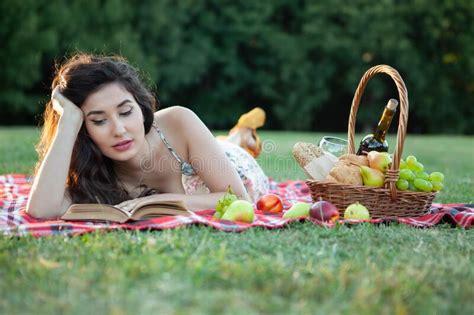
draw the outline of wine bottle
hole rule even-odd
[[[399,102],[395,99],[390,99],[387,104],[384,110],[380,120],[376,129],[374,133],[365,136],[360,143],[357,155],[361,155],[366,154],[371,151],[388,152],[388,144],[385,137],[397,108]]]

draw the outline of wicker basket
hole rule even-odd
[[[385,183],[384,187],[374,188],[375,187],[342,184],[326,181],[307,180],[306,182],[311,190],[312,199],[317,202],[321,198],[334,204],[339,210],[342,217],[347,206],[358,201],[368,208],[372,218],[389,217],[413,217],[423,215],[428,211],[435,196],[436,192],[427,193],[423,192],[401,191],[396,189],[396,183],[399,173],[399,166],[402,155],[406,131],[408,116],[408,100],[406,87],[401,77],[397,71],[391,67],[386,65],[379,65],[371,68],[364,74],[357,88],[352,102],[348,128],[348,153],[355,154],[354,138],[356,117],[361,97],[370,78],[379,73],[383,73],[387,74],[392,78],[396,85],[398,90],[400,101],[400,116],[397,135],[397,144],[394,153],[393,162],[390,169],[386,173]]]

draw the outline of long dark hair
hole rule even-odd
[[[154,118],[153,112],[159,107],[159,103],[148,86],[141,80],[138,70],[129,64],[124,58],[116,56],[100,56],[81,53],[77,53],[56,68],[56,73],[52,83],[52,90],[59,85],[63,95],[77,105],[81,107],[88,96],[107,84],[115,82],[121,84],[127,91],[133,95],[143,114],[145,134],[150,131]],[[98,148],[89,137],[84,124],[83,124],[78,134],[73,151],[67,181],[67,188],[73,203],[99,203],[116,204],[132,198],[128,192],[122,187],[114,170],[112,160],[102,154]],[[39,156],[35,171],[37,173],[56,133],[59,118],[59,114],[53,109],[51,101],[48,101],[43,117],[44,122],[40,139],[36,148]],[[144,189],[140,196],[151,194],[151,189]]]

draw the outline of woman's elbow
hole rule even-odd
[[[249,202],[253,203],[253,201],[250,197],[250,196],[245,189],[244,190],[237,192],[236,191],[236,195],[240,198],[239,199],[248,201]]]
[[[39,209],[29,206],[27,206],[25,212],[30,216],[37,219],[44,219],[44,213],[40,211],[37,210]]]
[[[56,213],[52,213],[50,210],[52,209],[42,209],[33,205],[28,204],[25,211],[30,216],[36,219],[46,220],[47,219],[54,219],[58,218],[61,214]]]

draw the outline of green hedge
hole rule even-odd
[[[229,128],[241,113],[257,105],[268,111],[267,128],[344,131],[354,90],[366,69],[377,64],[389,64],[400,72],[408,88],[410,103],[409,131],[414,132],[443,132],[472,134],[474,94],[474,46],[473,40],[474,2],[469,0],[363,1],[324,0],[320,1],[204,1],[182,0],[157,1],[81,0],[75,1],[43,0],[3,0],[0,4],[1,73],[0,80],[0,123],[30,123],[37,120],[47,98],[55,62],[76,51],[122,54],[142,70],[154,84],[163,106],[178,104],[192,108],[213,128]],[[374,126],[387,100],[397,94],[389,77],[380,76],[370,82],[362,100],[358,121],[360,130]]]

